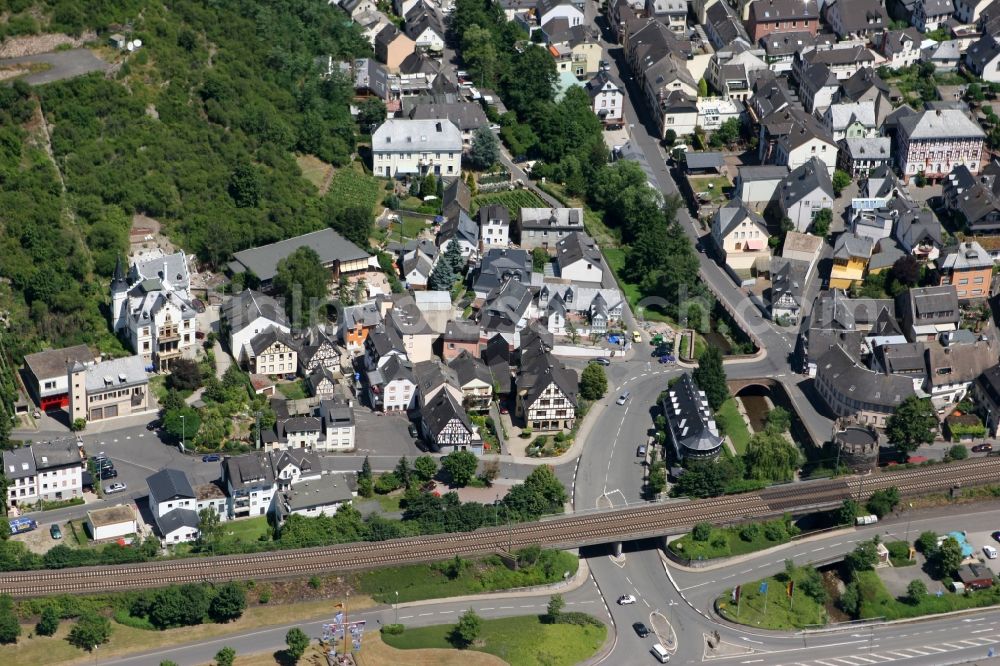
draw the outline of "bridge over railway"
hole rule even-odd
[[[700,500],[646,504],[630,508],[590,512],[556,517],[537,522],[460,533],[262,553],[55,570],[11,572],[0,574],[0,592],[19,597],[150,588],[186,582],[289,578],[340,570],[363,569],[507,551],[535,544],[564,549],[680,534],[702,521],[722,525],[775,517],[787,512],[798,514],[837,507],[846,497],[861,499],[877,489],[895,486],[904,497],[948,490],[956,486],[982,485],[1000,481],[1000,458],[983,458],[916,469],[791,484],[769,488],[756,492]]]

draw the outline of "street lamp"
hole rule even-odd
[[[186,448],[185,441],[186,441],[185,426],[185,415],[181,413],[180,417],[182,424],[182,436],[181,449],[183,453]]]
[[[399,594],[398,589],[395,593],[396,602],[395,605],[395,624],[399,625],[398,624],[398,600]]]
[[[909,510],[908,513],[908,518],[906,534],[906,541],[909,547],[910,542],[909,541],[910,527],[912,520],[912,502],[908,503]]]

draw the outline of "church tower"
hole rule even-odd
[[[126,327],[126,306],[128,286],[126,279],[121,257],[119,254],[111,283],[111,323],[114,331],[117,332]]]

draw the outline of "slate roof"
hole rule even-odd
[[[994,405],[1000,405],[1000,365],[993,365],[984,371],[977,379],[977,383],[983,392],[987,394]]]
[[[569,234],[563,239],[556,243],[556,262],[562,268],[584,259],[597,266],[601,267],[601,253],[595,241],[584,232],[574,232]]]
[[[278,329],[272,327],[261,333],[255,336],[250,340],[249,345],[255,356],[263,352],[277,342],[282,343],[291,350],[297,352],[299,347],[298,343],[288,334]]]
[[[532,405],[549,385],[554,383],[572,405],[577,405],[578,380],[577,373],[566,366],[546,349],[542,343],[538,340],[528,343],[523,342],[521,361],[516,380],[517,390],[523,393],[523,400],[526,405]]]
[[[234,263],[243,270],[237,272],[252,271],[261,281],[270,282],[276,274],[278,262],[303,247],[309,247],[316,251],[322,264],[328,266],[337,261],[343,262],[367,259],[370,255],[332,229],[328,228],[270,244],[233,253]]]
[[[779,21],[802,20],[818,20],[819,14],[815,0],[807,0],[803,2],[799,0],[759,0],[751,4],[750,11],[750,21],[758,23]]]
[[[443,118],[414,120],[408,119],[390,119],[377,128],[372,136],[372,151],[379,152],[387,150],[392,151],[412,152],[457,151],[461,150],[462,140],[459,130],[451,121]]]
[[[724,45],[734,43],[738,38],[749,42],[749,38],[738,17],[726,2],[715,2],[706,11],[705,27],[711,31],[711,36],[715,37],[713,43],[718,49]]]
[[[829,4],[823,8],[829,12],[835,3],[838,7],[844,34],[866,31],[881,31],[887,22],[887,17],[883,8],[877,0],[830,0]]]
[[[85,365],[94,363],[96,359],[87,345],[82,344],[58,349],[49,349],[32,354],[28,354],[24,358],[25,365],[31,373],[39,381],[40,389],[45,379],[67,376],[68,368],[74,362],[79,362]]]
[[[772,33],[761,38],[760,43],[769,57],[791,56],[815,44],[817,37],[806,31]]]
[[[492,374],[486,364],[479,359],[473,356],[466,350],[462,350],[459,355],[448,364],[452,371],[454,371],[459,386],[464,387],[476,379],[492,386]]]
[[[605,92],[605,86],[610,84],[619,91],[623,91],[623,86],[610,72],[602,70],[597,73],[594,77],[587,82],[585,87],[589,95],[592,99]]]
[[[426,399],[438,388],[447,385],[460,388],[458,381],[457,374],[437,359],[414,363],[412,372],[415,383],[422,397]]]
[[[168,468],[155,473],[146,479],[149,490],[156,502],[161,502],[179,498],[195,499],[196,495],[187,476],[183,471]]]
[[[913,315],[914,323],[919,323],[921,326],[952,322],[957,320],[959,309],[956,289],[954,285],[943,285],[911,289],[899,297],[909,299],[910,311]],[[939,312],[941,316],[936,316]]]
[[[685,372],[673,386],[668,388],[662,406],[668,422],[678,455],[682,456],[686,455],[705,456],[713,454],[721,449],[723,442],[714,419],[709,410],[706,399],[702,396],[690,373]]]
[[[437,238],[437,242],[440,247],[447,240],[457,239],[459,242],[464,241],[468,244],[474,247],[478,247],[479,235],[479,226],[464,209],[460,209],[445,221],[441,226]]]
[[[866,128],[873,129],[877,126],[875,112],[875,104],[871,100],[859,102],[837,103],[830,105],[825,113],[828,123],[835,132],[845,130],[855,122],[859,122]]]
[[[882,312],[886,311],[895,316],[895,305],[893,299],[848,298],[843,291],[835,289],[820,293],[813,308],[811,325],[820,328],[831,328],[839,330],[854,330],[862,328],[869,328],[875,323]]]
[[[771,304],[776,304],[787,296],[797,305],[801,307],[803,303],[803,299],[807,276],[810,269],[810,263],[805,261],[780,257],[772,257],[770,265],[771,275]]]
[[[922,342],[908,342],[882,345],[875,352],[882,366],[888,373],[897,374],[926,374],[927,369],[925,357],[926,348]]]
[[[979,243],[972,241],[965,241],[946,255],[942,263],[942,269],[946,271],[963,271],[989,268],[993,266],[993,259],[983,248]]]
[[[31,447],[27,446],[10,450],[2,451],[3,471],[4,476],[9,480],[13,481],[22,478],[28,478],[36,475],[36,468],[34,458]]]
[[[888,137],[859,137],[857,138],[847,138],[840,140],[841,147],[850,158],[855,160],[862,159],[891,159],[891,139]]]
[[[197,529],[200,523],[200,519],[195,511],[188,509],[174,509],[156,519],[157,525],[164,536],[168,535],[175,531],[184,527]]]
[[[88,393],[99,392],[115,387],[122,388],[148,384],[148,376],[145,370],[145,362],[143,357],[137,355],[103,361],[86,367],[85,372],[85,388]]]
[[[237,330],[241,330],[258,319],[262,318],[281,325],[288,326],[288,322],[283,308],[274,298],[246,288],[243,292],[231,298],[222,306],[221,314],[231,327],[239,325]]]
[[[480,127],[488,126],[489,122],[481,106],[477,103],[457,102],[453,103],[439,103],[419,104],[413,107],[410,113],[410,119],[425,120],[446,118],[456,125],[461,132],[471,132]]]
[[[980,126],[961,111],[948,109],[932,111],[925,111],[900,119],[899,124],[901,133],[911,139],[943,139],[982,138],[986,135]]]
[[[819,359],[817,366],[817,376],[821,375],[833,386],[836,393],[862,403],[875,406],[882,411],[887,411],[915,393],[912,380],[907,376],[878,373],[868,369],[855,360],[841,345],[836,345]]]
[[[862,258],[866,260],[871,256],[874,244],[871,238],[867,237],[859,236],[851,232],[843,232],[837,238],[835,242],[833,254],[834,258],[839,259],[843,259]]]
[[[724,155],[720,152],[692,152],[685,153],[685,163],[688,169],[701,169],[720,168],[725,165]]]
[[[525,313],[530,305],[532,299],[532,295],[527,286],[520,282],[513,280],[508,280],[490,292],[487,296],[482,311],[482,317],[480,322],[484,330],[488,332],[506,332],[513,333],[517,323]]]
[[[479,326],[474,322],[466,320],[448,320],[443,336],[445,340],[460,342],[478,342],[480,337],[479,334]]]
[[[832,182],[825,164],[814,157],[794,170],[783,180],[778,189],[782,205],[786,210],[806,196],[819,189],[832,201],[834,197]]]
[[[885,32],[882,44],[882,48],[885,55],[890,56],[896,53],[900,53],[910,50],[918,50],[924,37],[912,26],[899,30],[890,30]]]
[[[743,222],[748,221],[754,224],[762,233],[764,239],[769,236],[764,219],[757,213],[749,209],[737,198],[729,201],[716,212],[716,222],[719,227],[721,237],[725,238]]]
[[[977,342],[970,344],[950,345],[946,347],[936,344],[929,346],[927,354],[928,380],[931,387],[966,383],[974,380],[996,361],[996,355],[992,344]]]
[[[301,482],[296,484],[282,494],[285,504],[283,508],[289,512],[293,512],[346,503],[352,499],[353,494],[345,475],[341,474],[326,475],[323,479]]]
[[[922,7],[925,17],[938,17],[944,15],[951,15],[954,11],[954,6],[952,0],[918,0]]]
[[[987,34],[969,46],[965,56],[966,60],[977,74],[983,74],[990,63],[995,61],[1000,54],[1000,43],[991,35]]]
[[[840,84],[841,88],[841,101],[856,101],[869,92],[873,87],[878,89],[879,92],[888,96],[890,93],[890,88],[878,75],[874,69],[870,67],[860,67],[857,72]]]
[[[446,218],[453,216],[457,213],[456,208],[468,212],[471,208],[471,201],[472,197],[471,190],[461,177],[455,177],[444,189],[442,193],[442,209]]]
[[[457,418],[469,433],[473,432],[472,425],[466,412],[462,407],[448,391],[441,391],[434,396],[430,402],[424,405],[421,411],[421,415],[428,428],[431,437],[437,439],[445,427]]]

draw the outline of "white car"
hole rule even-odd
[[[105,494],[119,493],[125,491],[127,487],[125,483],[112,483],[104,490]]]
[[[630,397],[630,393],[627,391],[620,395],[616,401],[616,405],[624,405],[628,401]]]
[[[636,603],[636,598],[632,595],[623,595],[617,599],[617,603],[620,605],[630,605]]]

